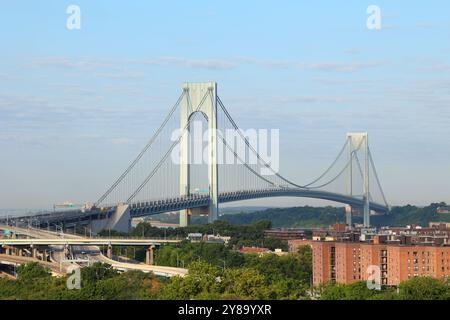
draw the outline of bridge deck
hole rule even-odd
[[[231,192],[224,192],[219,194],[219,202],[224,203],[238,201],[272,197],[300,197],[327,200],[350,205],[354,207],[363,208],[363,199],[358,197],[323,191],[307,189],[264,189],[262,190],[251,190]],[[192,195],[173,198],[133,203],[130,204],[130,211],[131,217],[138,217],[188,209],[208,206],[210,200],[208,195]],[[62,222],[69,223],[75,223],[86,220],[94,220],[107,218],[116,210],[116,206],[112,205],[102,208],[98,208],[86,211],[77,210],[53,212],[32,216],[26,216],[9,219],[12,221],[21,221],[25,223],[29,220],[34,221],[40,224],[49,224]],[[389,208],[384,205],[370,201],[370,210],[382,213],[388,213]],[[5,223],[5,219],[1,219],[0,222]]]

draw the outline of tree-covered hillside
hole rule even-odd
[[[282,208],[273,208],[261,211],[222,216],[221,219],[228,221],[234,224],[250,224],[259,220],[267,220],[271,221],[273,227],[323,227],[338,222],[345,222],[345,213],[344,208],[328,207],[313,207],[306,206],[302,207]],[[429,222],[436,221],[450,222],[450,214],[441,214],[437,213],[437,207],[447,205],[444,203],[434,203],[425,207],[419,207],[410,205],[393,207],[389,215],[371,216],[371,223],[375,226],[404,226],[410,224],[414,224],[423,226],[427,226]],[[356,223],[362,223],[362,216],[355,216],[353,220]]]

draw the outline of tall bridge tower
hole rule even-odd
[[[206,117],[208,124],[208,181],[210,201],[208,207],[208,221],[212,222],[218,219],[218,183],[217,144],[217,84],[214,82],[207,82],[203,83],[184,83],[182,87],[184,92],[184,97],[181,106],[180,129],[186,128],[180,141],[180,195],[190,196],[190,164],[191,158],[189,152],[189,145],[190,141],[189,136],[189,119],[197,112],[202,112]],[[191,214],[201,211],[202,207],[193,209],[185,209],[180,212],[180,226],[188,226]]]
[[[348,151],[349,163],[347,179],[347,191],[348,195],[353,196],[353,161],[354,161],[356,152],[361,149],[364,155],[363,178],[363,219],[364,227],[370,227],[370,203],[369,180],[370,161],[369,156],[369,150],[368,135],[367,131],[362,133],[347,133]],[[347,225],[351,226],[352,222],[352,211],[353,211],[351,206],[347,206],[346,211],[346,221]]]

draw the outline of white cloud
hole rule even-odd
[[[277,59],[264,59],[248,57],[240,57],[228,60],[222,59],[193,59],[181,57],[169,56],[163,56],[154,58],[117,61],[89,59],[83,59],[76,62],[64,57],[51,57],[35,59],[32,64],[39,66],[47,66],[71,69],[81,69],[90,70],[99,69],[116,70],[116,72],[102,72],[94,73],[95,76],[118,79],[135,79],[143,76],[141,73],[127,71],[127,69],[134,65],[164,66],[186,68],[216,70],[228,70],[233,69],[241,65],[246,65],[250,64],[272,68],[294,68],[343,73],[355,72],[383,65],[385,61],[326,61],[314,63],[308,63],[300,61]],[[358,49],[348,49],[347,53],[357,54]]]
[[[114,68],[118,66],[112,61],[93,59],[81,59],[77,61],[73,61],[66,57],[60,57],[54,56],[52,57],[45,57],[34,59],[32,62],[33,65],[38,66],[46,66],[63,68],[70,69],[74,69],[78,68],[83,69],[110,68]]]
[[[336,61],[327,61],[315,63],[307,63],[298,61],[286,60],[274,60],[272,59],[268,60],[264,59],[248,58],[238,58],[238,62],[239,61],[243,63],[259,65],[261,66],[275,68],[297,68],[307,70],[313,70],[330,72],[347,73],[356,72],[361,70],[375,67],[380,66],[385,64],[387,62],[381,61],[375,61],[357,62],[349,61],[351,62],[343,61],[342,62]]]
[[[134,144],[135,141],[133,139],[125,138],[114,138],[110,140],[112,144],[117,145],[127,145]]]
[[[266,59],[262,59],[247,57],[242,57],[235,59],[240,63],[249,64],[253,64],[265,67],[281,68],[292,67],[296,66],[298,63],[294,61],[286,60]]]
[[[349,49],[345,49],[344,52],[344,53],[352,55],[355,55],[361,53],[361,50],[356,48],[347,48]]]
[[[190,68],[210,69],[217,70],[225,70],[234,68],[235,64],[231,62],[225,60],[215,59],[192,59],[177,57],[165,56],[167,57],[160,57],[152,59],[136,60],[132,60],[129,62],[136,64],[155,65],[159,65],[176,66]]]
[[[372,68],[386,64],[382,61],[370,61],[368,62],[324,62],[312,64],[307,64],[301,65],[302,68],[316,70],[331,72],[350,73],[360,71],[364,69]]]

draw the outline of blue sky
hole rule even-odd
[[[244,128],[279,128],[281,139],[281,172],[299,182],[306,182],[321,172],[338,152],[348,131],[368,131],[377,168],[389,201],[393,204],[425,204],[435,201],[450,201],[450,3],[446,1],[324,1],[320,6],[308,1],[2,1],[0,13],[0,208],[47,207],[53,203],[68,200],[76,202],[96,199],[144,145],[179,95],[181,83],[187,81],[218,81],[220,96],[235,119]],[[377,31],[366,29],[367,7],[373,3],[381,8],[382,29]],[[67,30],[66,7],[76,3],[81,9],[81,30]],[[306,200],[285,200],[284,205],[312,203]]]

